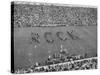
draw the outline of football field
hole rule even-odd
[[[91,57],[98,55],[97,54],[97,26],[70,26],[62,27],[64,26],[60,27],[55,27],[51,26],[53,27],[37,27],[21,28],[14,28],[14,62],[15,68],[18,68],[19,66],[24,67],[27,65],[31,65],[32,63],[44,61],[49,55],[56,53],[61,50],[60,49],[61,45],[63,45],[63,48],[66,48],[69,54],[81,54],[88,53],[88,56]],[[32,31],[34,33],[38,33],[39,37],[39,41],[41,42],[38,43],[34,41],[32,41],[32,37],[31,35]],[[51,43],[47,43],[46,38],[45,39],[44,34],[47,32],[53,33],[52,34],[49,39],[55,40]],[[61,34],[62,39],[63,38],[65,37],[67,38],[66,40],[62,40],[58,38],[57,34],[56,33],[59,32],[63,32],[63,34]],[[72,38],[68,33],[69,32],[70,32],[73,31],[73,34],[79,38],[73,39]]]

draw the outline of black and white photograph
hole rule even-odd
[[[28,2],[22,1],[15,1],[11,2],[11,49],[12,52],[11,57],[12,62],[11,67],[12,73],[21,74],[25,73],[44,72],[64,71],[81,70],[97,69],[97,8],[95,7],[88,7],[76,6],[64,4],[56,4]]]
[[[65,4],[54,3],[36,2],[18,1],[12,1],[11,4],[11,73],[18,74],[27,74],[34,73],[53,72],[70,71],[85,70],[91,70],[98,69],[98,57],[97,38],[97,26],[98,28],[97,17],[98,7],[94,6],[85,6],[69,4],[65,3]]]

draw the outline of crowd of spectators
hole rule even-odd
[[[48,72],[61,71],[65,71],[78,70],[86,70],[93,69],[97,69],[97,58],[95,57],[93,57],[91,58],[78,60],[67,62],[60,63],[51,65],[42,66],[38,67],[40,66],[36,67],[31,67],[26,69],[22,68],[24,69],[19,69],[14,72],[16,73],[20,73],[18,74],[23,73],[27,73],[40,72]]]
[[[92,69],[96,69],[97,67],[97,59],[95,58],[89,58],[91,59],[78,60],[80,61],[76,60],[78,61],[72,61],[64,63],[57,64],[45,66],[40,67],[36,67],[33,71],[34,72],[47,72],[60,71],[64,71],[77,70],[81,70]]]
[[[38,5],[40,4],[37,5],[35,4],[31,4],[25,3],[27,4],[20,4],[22,3],[18,4],[14,3],[14,27],[27,27],[42,26],[78,26],[76,25],[80,26],[84,26],[84,25],[86,26],[97,25],[97,8],[81,7],[64,6],[56,5],[52,4],[50,5],[46,4],[46,5],[42,4]]]

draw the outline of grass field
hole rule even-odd
[[[27,65],[31,65],[32,63],[44,61],[46,58],[47,60],[48,55],[50,55],[59,51],[60,50],[60,46],[63,45],[63,47],[67,49],[69,54],[81,54],[88,53],[88,55],[89,57],[96,56],[97,52],[97,26],[70,26],[66,27],[40,27],[18,28],[14,28],[14,62],[15,68],[21,67],[25,67]],[[51,44],[52,43],[47,43],[44,37],[44,33],[46,32],[52,32],[52,37],[54,40],[55,41]],[[36,43],[37,42],[32,42],[31,37],[31,32],[35,32],[39,34],[40,36],[40,44]],[[65,35],[69,38],[65,41],[61,41],[56,35],[56,32],[59,31],[61,31],[65,33]],[[65,32],[67,31],[71,31],[69,30],[73,30],[77,31],[73,33],[76,33],[74,34],[80,37],[80,39],[74,40],[72,40],[70,36]]]

